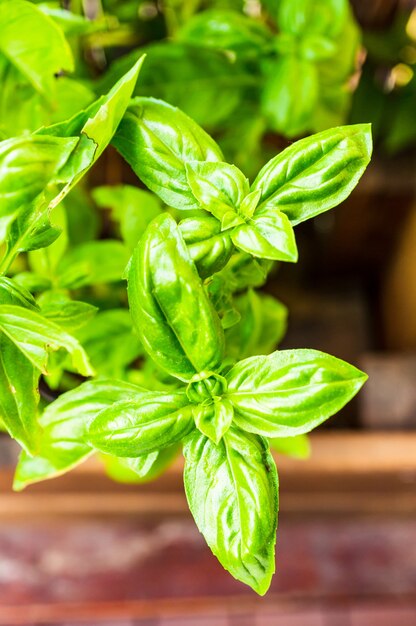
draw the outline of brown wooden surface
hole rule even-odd
[[[296,514],[384,513],[411,514],[416,511],[416,433],[340,432],[328,431],[311,435],[312,457],[304,462],[280,456],[276,457],[280,478],[281,506],[286,512]],[[188,511],[183,491],[182,480],[183,462],[179,459],[167,473],[156,481],[143,485],[125,485],[114,483],[105,476],[98,459],[91,459],[66,475],[31,486],[21,493],[13,493],[11,488],[13,471],[9,454],[8,463],[0,469],[0,520],[25,519],[28,515],[32,519],[53,516],[65,517],[92,516],[158,516],[162,514],[184,515]]]

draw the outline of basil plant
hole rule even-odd
[[[286,309],[279,301],[255,289],[263,285],[275,262],[297,262],[294,226],[340,204],[353,190],[371,158],[371,137],[368,125],[341,126],[299,140],[269,161],[251,183],[240,169],[226,162],[216,142],[187,115],[165,102],[149,97],[133,97],[143,59],[139,59],[108,91],[69,118],[0,141],[0,425],[22,448],[15,475],[14,489],[63,474],[96,453],[103,459],[109,475],[138,483],[159,476],[182,450],[185,458],[184,482],[188,504],[198,527],[218,560],[233,576],[264,595],[275,570],[275,546],[278,506],[278,477],[270,446],[304,455],[306,434],[344,406],[364,384],[367,375],[337,358],[315,350],[274,350],[285,329]],[[114,224],[114,238],[100,238],[84,177],[110,143],[115,147],[149,191],[126,185],[96,187],[91,196]],[[29,55],[13,72],[35,76],[46,68]],[[0,1],[0,18],[7,21],[4,4]]]

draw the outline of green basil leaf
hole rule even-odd
[[[63,202],[53,210],[53,224],[52,228],[59,229],[60,233],[59,237],[51,244],[46,248],[37,249],[32,251],[28,254],[28,260],[30,269],[38,275],[48,278],[53,282],[57,282],[56,270],[58,264],[65,252],[68,246],[67,224],[66,211]]]
[[[230,212],[235,214],[236,224],[241,223],[242,219],[239,216],[236,211],[240,206],[244,198],[250,191],[248,179],[243,174],[236,166],[221,162],[207,162],[191,161],[185,164],[187,179],[193,194],[202,208],[208,211],[222,222],[223,218]]]
[[[179,223],[179,228],[186,244],[190,256],[197,268],[200,276],[204,278],[217,272],[223,268],[231,257],[234,248],[228,232],[221,232],[221,226],[218,220],[209,216],[186,218]]]
[[[264,50],[271,42],[271,32],[261,23],[237,12],[232,10],[208,9],[192,16],[179,31],[178,36],[179,40],[201,46],[217,49],[230,50],[235,52],[240,56],[252,56]]]
[[[353,190],[370,160],[372,147],[370,125],[366,124],[359,124],[331,129],[311,136],[294,143],[266,164],[260,172],[251,188],[261,190],[261,199],[255,215],[264,213],[268,215],[275,208],[285,213],[294,225],[330,209],[342,202]]]
[[[56,183],[63,183],[64,187],[50,202],[49,207],[56,206],[75,185],[96,161],[110,142],[120,123],[129,104],[143,60],[143,56],[112,88],[106,95],[100,98],[85,110],[78,113],[68,120],[39,130],[36,135],[51,135],[57,137],[65,137],[79,135],[80,139],[75,149],[56,178]]]
[[[131,317],[127,309],[112,309],[101,311],[84,326],[74,334],[83,346],[95,371],[102,376],[124,378],[127,367],[143,354],[143,348],[133,330]]]
[[[39,377],[39,373],[8,337],[0,332],[0,417],[9,434],[30,454],[36,452],[40,431],[37,419],[37,409],[39,398],[37,387]]]
[[[176,445],[172,446],[134,458],[121,458],[108,455],[101,455],[103,460],[106,472],[113,480],[124,483],[130,483],[134,484],[147,482],[155,479],[161,475],[172,463],[178,455],[180,451],[180,446]]]
[[[285,214],[277,210],[271,211],[270,209],[266,212],[254,216],[244,224],[233,229],[231,233],[231,237],[232,241],[237,248],[254,256],[271,260],[279,260],[293,262],[297,261],[298,256],[294,232],[289,220]]]
[[[185,393],[181,392],[167,394],[156,392],[146,392],[133,400],[125,402],[119,402],[100,412],[91,422],[88,429],[88,441],[91,446],[99,451],[121,457],[133,457],[147,454],[172,445],[182,440],[195,426],[192,415],[192,408]]]
[[[74,70],[74,62],[70,47],[66,40],[62,31],[52,20],[31,3],[20,0],[13,0],[13,2],[0,2],[0,55],[4,55],[11,64],[26,78],[28,82],[48,100],[53,96],[56,80],[55,76],[63,70],[70,72]]]
[[[277,351],[268,356],[251,357],[240,362],[227,373],[228,387],[227,397],[235,407],[235,423],[245,430],[270,437],[284,437],[307,433],[341,409],[350,400],[354,397],[367,379],[367,375],[346,362],[316,350],[300,350]]]
[[[268,354],[274,350],[286,331],[287,321],[287,309],[283,304],[273,297],[262,293],[258,293],[250,289],[246,293],[239,296],[234,300],[236,308],[240,315],[240,320],[226,331],[226,355],[236,360],[256,355]]]
[[[58,265],[57,272],[60,287],[74,289],[89,285],[120,281],[129,259],[129,250],[121,241],[107,239],[109,240],[86,242],[75,247],[64,256]]]
[[[121,58],[112,63],[108,72],[99,82],[99,89],[104,89],[110,84],[142,53],[146,54],[146,62],[143,68],[140,82],[135,91],[136,96],[149,96],[163,100],[177,107],[205,128],[217,128],[220,123],[229,119],[241,101],[245,87],[253,85],[253,78],[242,63],[222,50],[209,50],[198,41],[198,45],[170,40],[152,43]]]
[[[187,182],[185,166],[188,161],[223,161],[222,153],[216,143],[190,118],[181,111],[166,103],[152,98],[134,98],[113,139],[112,143],[126,160],[143,183],[170,206],[180,209],[195,209],[200,207]]]
[[[326,0],[317,4],[314,0],[298,0],[295,4],[290,0],[281,0],[278,4],[277,21],[281,30],[301,37],[305,35],[320,34],[331,36],[336,35],[347,17],[348,11],[348,2],[345,0]]]
[[[63,394],[46,408],[39,420],[41,426],[43,430],[38,452],[35,457],[31,457],[23,451],[17,465],[13,488],[19,491],[32,483],[63,474],[73,468],[92,454],[92,450],[85,441],[85,435],[88,423],[93,418],[102,410],[116,402],[133,398],[144,392],[140,387],[119,381],[100,379],[84,383],[75,389]]]
[[[278,483],[275,465],[266,440],[231,427],[217,446],[197,430],[190,435],[184,446],[185,463],[184,482],[189,506],[197,525],[215,556],[234,577],[249,585],[261,596],[268,590],[275,568],[274,557],[278,504]]]
[[[310,444],[308,436],[306,434],[302,434],[291,437],[282,437],[271,439],[270,444],[273,449],[280,454],[286,455],[296,459],[307,459],[310,455]]]
[[[220,322],[205,292],[195,266],[190,257],[176,222],[171,216],[164,214],[154,220],[148,228],[144,236],[134,252],[128,275],[128,291],[130,307],[134,324],[145,349],[157,365],[179,379],[188,380],[196,373],[205,370],[216,370],[221,363],[224,346],[224,339]]]
[[[155,195],[141,189],[128,185],[122,185],[118,186],[104,186],[95,188],[92,192],[93,199],[99,207],[111,209],[113,219],[120,223],[120,231],[123,239],[130,249],[133,250],[149,224],[152,220],[161,213],[161,203]]]
[[[41,314],[46,318],[64,329],[70,333],[82,327],[95,317],[98,309],[94,306],[85,302],[72,300],[65,293],[58,291],[48,291],[38,298],[38,304],[41,309]]]
[[[61,349],[66,350],[71,357],[73,367],[80,373],[86,376],[92,375],[93,371],[89,363],[87,356],[78,341],[54,323],[35,311],[12,305],[0,305],[0,331],[6,335],[32,364],[44,374],[48,374],[47,367],[49,353]]]
[[[233,292],[239,292],[251,287],[261,287],[266,282],[267,276],[273,266],[273,262],[269,260],[260,258],[255,258],[244,252],[238,252],[232,256],[226,267],[218,274],[224,283]]]
[[[199,430],[217,445],[221,439],[231,426],[233,418],[233,406],[227,399],[219,399],[207,405],[202,404],[196,405],[193,409],[193,415],[196,425]]]
[[[286,55],[275,61],[267,68],[265,82],[261,98],[261,109],[269,124],[270,129],[285,136],[290,138],[298,136],[310,129],[312,116],[319,94],[319,85],[317,69],[314,64],[307,60],[301,59],[293,55]]]
[[[205,289],[221,321],[221,325],[224,330],[230,328],[240,320],[240,315],[235,305],[232,291],[221,273],[216,273],[207,280],[205,282]]]
[[[29,291],[14,280],[0,275],[0,305],[6,304],[9,305],[15,305],[34,310],[38,310],[38,307],[32,295]]]
[[[22,208],[32,202],[43,190],[53,178],[56,173],[64,164],[78,142],[78,138],[70,137],[44,137],[32,135],[10,139],[0,143],[0,238],[4,239],[7,231],[7,227]]]

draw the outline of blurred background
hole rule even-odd
[[[162,98],[186,111],[216,138],[227,157],[251,177],[274,154],[299,138],[339,124],[372,122],[375,156],[357,188],[341,207],[297,227],[300,263],[277,267],[264,288],[289,307],[288,329],[280,347],[321,349],[357,365],[370,375],[358,398],[310,437],[311,453],[308,459],[276,456],[282,491],[275,576],[269,595],[260,599],[222,570],[194,526],[183,495],[180,460],[154,484],[136,485],[111,482],[97,460],[87,462],[70,474],[13,495],[11,485],[17,451],[10,439],[0,436],[0,625],[40,625],[110,624],[114,626],[358,626],[416,625],[416,2],[412,0],[353,0],[280,1],[276,0],[73,0],[59,5],[91,20],[89,31],[67,26],[66,34],[78,53],[78,76],[85,78],[85,92],[76,96],[83,106],[89,103],[88,80],[94,77],[94,93],[104,93],[145,50],[148,55],[135,93]],[[137,179],[113,149],[108,149],[95,167],[88,186],[137,184]],[[57,121],[49,112],[36,107],[34,127]],[[7,123],[15,129],[26,122],[9,117],[0,120],[0,135],[8,136]],[[3,83],[3,106],[28,97],[25,92],[7,93]],[[96,217],[76,228],[87,232]],[[59,3],[42,3],[53,14]],[[85,198],[85,205],[94,216],[94,204]]]

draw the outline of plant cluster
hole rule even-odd
[[[0,417],[3,428],[23,447],[15,474],[15,489],[64,473],[97,452],[101,454],[111,476],[140,482],[158,476],[183,449],[185,460],[185,489],[190,509],[211,550],[230,573],[263,595],[273,575],[278,503],[278,478],[269,443],[302,454],[305,434],[335,413],[357,393],[367,377],[355,367],[317,350],[274,350],[285,330],[286,309],[280,302],[256,289],[263,285],[275,262],[296,262],[295,226],[338,205],[352,192],[372,156],[369,125],[340,126],[297,141],[265,163],[251,183],[237,166],[227,163],[217,142],[180,109],[150,96],[135,96],[142,57],[104,94],[78,109],[89,87],[60,73],[74,68],[74,55],[66,36],[96,28],[85,19],[56,8],[37,6],[23,0],[0,2],[0,63],[5,81],[25,86],[26,94],[1,121],[4,138],[0,143]],[[96,206],[106,209],[102,230],[84,184],[86,174],[111,143],[150,191],[126,185],[96,187],[91,194]],[[2,102],[11,102],[20,92],[13,87]]]

